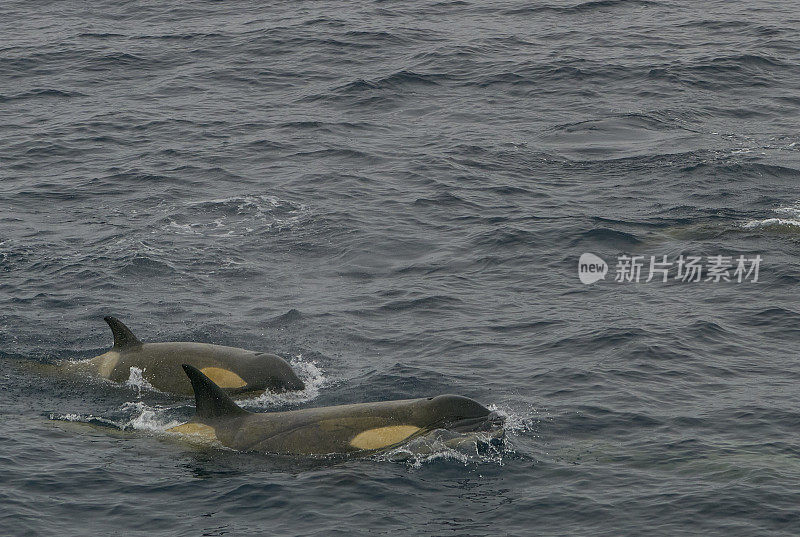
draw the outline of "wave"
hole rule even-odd
[[[172,41],[184,41],[206,39],[223,37],[225,34],[212,32],[208,33],[196,32],[189,32],[185,33],[140,35],[135,35],[129,36],[130,39],[139,40]],[[81,34],[84,35],[101,37],[112,36],[119,36],[119,34]]]
[[[421,312],[434,312],[447,310],[453,306],[461,303],[461,300],[455,297],[444,295],[433,295],[413,299],[395,300],[380,306],[377,310],[392,312],[400,312],[410,310]]]
[[[65,98],[86,97],[87,95],[78,91],[74,91],[52,88],[38,88],[14,95],[0,95],[0,103],[7,102],[22,101],[22,100],[46,98]]]
[[[600,11],[606,9],[632,7],[653,7],[661,5],[659,2],[648,0],[592,0],[566,6],[561,6],[549,4],[541,5],[535,5],[528,7],[511,9],[503,11],[502,14],[507,15],[529,15],[550,12],[560,14],[584,14],[589,12]]]
[[[151,406],[141,401],[123,403],[118,410],[123,416],[115,419],[91,414],[67,413],[62,414],[56,413],[49,414],[49,419],[56,421],[67,421],[112,428],[122,431],[138,431],[154,433],[167,433],[168,429],[180,425],[183,421],[169,417],[169,407]]]
[[[569,244],[572,246],[577,246],[586,243],[600,244],[606,247],[626,250],[641,244],[643,242],[635,235],[630,233],[609,228],[602,227],[592,229],[582,233]]]
[[[751,219],[745,222],[741,223],[741,228],[751,230],[766,230],[779,233],[794,234],[800,233],[800,204],[790,206],[780,207],[773,209],[774,213],[780,216],[771,216],[766,218],[756,219]],[[769,168],[777,168],[782,173],[785,168],[773,166]],[[792,169],[791,170],[794,174],[800,175],[800,171]]]
[[[743,223],[742,228],[751,229],[765,228],[777,231],[796,232],[800,231],[800,220],[795,219],[775,218],[765,218],[767,219],[753,220]]]
[[[749,314],[748,317],[750,319],[749,323],[753,326],[757,326],[778,332],[789,330],[793,331],[800,330],[800,313],[792,310],[780,307],[770,307]]]
[[[335,91],[341,94],[356,93],[375,90],[394,90],[406,88],[411,88],[419,86],[436,86],[449,77],[439,74],[425,74],[412,71],[401,70],[386,76],[371,80],[359,79],[339,87]]]

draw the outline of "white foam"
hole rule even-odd
[[[140,401],[135,402],[126,402],[121,406],[121,410],[128,413],[132,413],[132,416],[119,427],[125,430],[130,429],[158,433],[164,433],[169,429],[184,423],[181,421],[173,420],[168,418],[164,408],[160,407],[151,407]]]
[[[442,447],[441,449],[430,454],[421,456],[412,454],[411,458],[407,459],[408,464],[415,468],[419,468],[426,464],[428,464],[438,460],[454,460],[459,462],[466,466],[470,461],[470,457],[464,453],[449,447]]]
[[[742,224],[742,227],[750,229],[777,227],[800,227],[800,220],[796,219],[778,218],[769,218],[761,220],[752,220]]]
[[[298,204],[269,195],[249,195],[244,195],[195,201],[180,206],[174,205],[167,208],[164,215],[167,221],[165,229],[174,233],[195,235],[200,234],[216,237],[246,236],[261,228],[278,231],[295,228],[303,222],[309,213],[308,207],[303,204]]]
[[[99,424],[114,428],[122,429],[119,423],[109,419],[89,414],[90,415],[85,415],[74,413],[61,414],[49,413],[49,420],[71,422],[89,424]]]
[[[472,433],[463,434],[445,430],[436,430],[386,452],[375,455],[374,459],[395,462],[404,462],[416,468],[438,460],[451,460],[467,465],[471,462],[494,462],[502,465],[504,450],[497,452],[490,451],[484,454],[479,454],[477,448],[477,441],[490,441],[490,435],[483,435]]]
[[[785,207],[780,207],[773,209],[774,213],[781,216],[762,219],[752,220],[741,224],[741,227],[748,229],[771,228],[787,228],[800,227],[800,201],[794,205]]]
[[[60,414],[50,413],[49,419],[53,420],[64,421],[83,421],[81,415],[73,413],[64,414]]]
[[[168,408],[162,407],[152,407],[141,401],[123,403],[118,410],[126,416],[115,421],[114,420],[89,414],[85,415],[75,413],[59,414],[51,413],[48,417],[52,420],[73,422],[89,424],[99,424],[125,431],[134,430],[155,433],[165,433],[168,429],[184,423],[168,417]]]
[[[800,207],[793,206],[791,207],[783,207],[775,209],[774,212],[780,214],[784,214],[789,215],[796,218],[800,218]]]
[[[179,224],[171,220],[167,226],[177,233],[184,234],[190,234],[194,235],[200,233],[193,229],[197,224]],[[156,235],[157,231],[156,230],[152,230],[151,233]]]

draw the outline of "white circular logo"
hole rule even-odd
[[[603,259],[591,253],[585,253],[580,256],[578,266],[578,275],[581,282],[588,285],[594,283],[599,280],[604,279],[608,271],[608,265]]]

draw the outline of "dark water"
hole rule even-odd
[[[795,295],[800,277],[800,17],[794,2],[560,1],[508,2],[50,2],[14,0],[0,3],[0,424],[0,526],[4,535],[357,535],[796,535],[800,522],[800,365],[800,305]],[[190,403],[145,389],[43,373],[40,364],[100,354],[112,342],[101,316],[117,314],[145,341],[196,340],[276,352],[294,361],[311,387],[299,396],[262,398],[247,405],[260,411],[460,392],[509,413],[509,448],[500,458],[442,452],[410,461],[290,459],[225,451],[181,442],[160,432],[172,421],[191,414]],[[758,282],[613,282],[614,264],[622,253],[649,256],[762,256]],[[585,287],[577,278],[578,256],[594,252],[612,265],[606,280]]]

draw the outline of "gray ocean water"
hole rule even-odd
[[[0,531],[4,535],[665,535],[797,535],[800,527],[800,303],[795,295],[800,277],[800,18],[797,3],[655,0],[206,2],[4,0],[0,5]],[[508,446],[499,457],[441,450],[405,461],[383,456],[349,460],[276,457],[194,445],[164,434],[164,428],[192,414],[192,402],[153,391],[134,378],[127,385],[49,374],[47,364],[99,355],[112,344],[102,316],[115,314],[146,341],[194,340],[275,352],[293,362],[309,386],[303,393],[247,400],[247,408],[260,411],[458,393],[508,413]],[[649,257],[762,257],[758,281],[693,281],[646,279]],[[589,251],[610,265],[606,279],[587,286],[578,279],[578,258]],[[645,257],[642,281],[613,281],[621,255]]]

